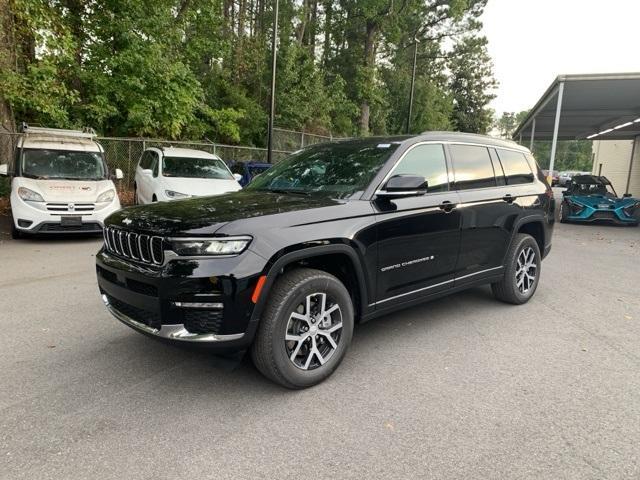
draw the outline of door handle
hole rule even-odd
[[[513,202],[516,198],[509,194],[506,194],[503,198],[504,201],[508,203],[513,203]]]
[[[457,206],[457,205],[449,201],[443,201],[438,207],[446,213],[449,213],[454,210]]]

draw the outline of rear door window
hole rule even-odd
[[[442,144],[425,144],[419,145],[411,149],[394,168],[392,175],[412,175],[424,177],[427,184],[427,192],[430,193],[448,191],[448,178],[444,148]]]
[[[497,152],[505,174],[506,184],[511,185],[530,183],[534,180],[534,176],[528,161],[523,153],[511,150],[497,149]]]
[[[453,166],[455,177],[456,189],[461,190],[492,187],[497,185],[493,167],[488,148],[487,147],[471,145],[451,145],[450,149],[452,156]]]

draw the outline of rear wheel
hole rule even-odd
[[[514,304],[524,304],[533,296],[537,288],[539,280],[541,268],[541,257],[539,247],[535,239],[529,235],[525,234],[517,234],[511,246],[507,255],[507,262],[503,279],[499,282],[492,284],[492,289],[496,298],[504,302]]]
[[[318,384],[331,375],[341,362],[351,341],[354,322],[353,307],[349,293],[341,282],[334,276],[322,271],[310,269],[296,269],[285,274],[277,281],[270,293],[252,349],[252,357],[255,365],[266,377],[288,388],[297,389],[309,387]]]

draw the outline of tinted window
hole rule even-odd
[[[158,158],[158,154],[154,152],[150,152],[151,162],[150,168],[152,169],[153,176],[156,177],[158,176],[159,164]]]
[[[424,177],[427,184],[427,191],[430,192],[448,191],[448,180],[446,162],[443,145],[434,144],[416,146],[408,152],[394,169],[392,175],[412,175]]]
[[[528,183],[532,182],[534,177],[528,162],[524,154],[519,152],[508,150],[497,149],[498,155],[504,171],[507,185],[510,185]]]
[[[143,152],[143,153],[139,164],[141,169],[150,169],[151,165],[151,159],[152,159],[151,155],[149,151],[148,151]]]
[[[233,164],[231,167],[231,172],[235,174],[245,175],[244,174],[244,165],[241,163],[240,162]]]
[[[491,187],[496,186],[496,182],[492,164],[488,149],[485,147],[465,145],[451,145],[451,149],[457,189],[467,189]]]
[[[222,160],[214,158],[173,157],[164,157],[163,162],[163,176],[168,177],[197,178],[218,179],[231,180],[233,177]]]

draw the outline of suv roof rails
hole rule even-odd
[[[94,140],[97,136],[97,135],[94,129],[89,127],[85,127],[81,130],[62,129],[30,126],[27,123],[23,122],[20,129],[22,133],[27,135],[31,134],[56,136],[80,138],[90,139]]]

